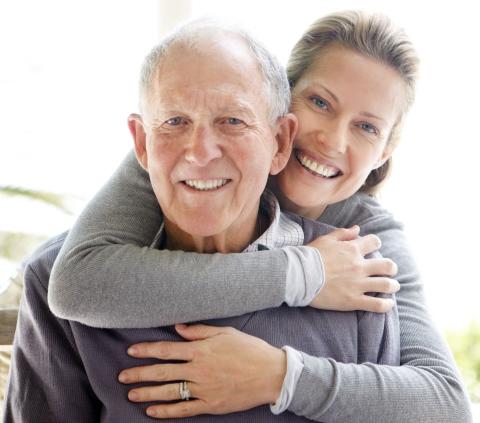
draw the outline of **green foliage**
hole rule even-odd
[[[19,196],[30,199],[37,200],[44,203],[49,204],[59,209],[68,214],[71,214],[71,212],[65,203],[65,197],[61,195],[44,191],[41,191],[9,186],[0,186],[0,194],[11,197],[15,196]]]
[[[46,239],[45,237],[31,234],[4,231],[0,231],[0,257],[2,257],[13,262],[19,262],[28,255],[42,242]]]
[[[480,323],[472,322],[466,328],[460,331],[447,331],[446,336],[460,370],[462,374],[472,401],[478,403],[480,402]]]

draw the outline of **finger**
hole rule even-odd
[[[131,383],[151,381],[155,382],[159,382],[177,380],[188,380],[190,371],[189,363],[183,364],[160,364],[136,367],[124,370],[120,373],[118,378],[121,383]]]
[[[380,258],[376,259],[367,259],[364,261],[366,274],[370,276],[389,276],[391,277],[397,275],[398,268],[395,262],[390,259],[386,258]]]
[[[194,340],[200,340],[208,338],[222,334],[229,330],[229,328],[221,327],[211,326],[200,324],[191,325],[177,324],[175,327],[176,331],[184,338],[191,341]]]
[[[351,241],[359,247],[360,253],[364,256],[380,249],[381,245],[381,241],[379,237],[373,234],[369,234]]]
[[[166,385],[144,387],[136,388],[129,391],[128,396],[129,400],[136,402],[168,401],[181,400],[180,389],[180,383],[171,383]],[[195,397],[195,392],[197,387],[196,384],[192,382],[188,382],[188,388],[190,391],[192,397]]]
[[[368,278],[364,285],[364,292],[375,292],[388,294],[392,294],[397,292],[400,288],[400,284],[396,280],[388,278],[382,277],[372,277]]]
[[[127,353],[132,356],[138,358],[145,358],[172,359],[190,361],[193,359],[192,345],[187,342],[161,342],[147,342],[135,344],[129,347]]]
[[[354,226],[350,228],[338,228],[329,233],[327,236],[339,241],[348,241],[356,239],[358,237],[360,229],[356,224],[355,226]]]
[[[194,416],[207,413],[206,404],[203,400],[194,400],[192,401],[182,401],[174,404],[162,405],[157,405],[148,407],[146,411],[147,415],[151,417],[163,419],[164,418],[177,418]]]
[[[393,308],[394,304],[394,300],[390,298],[381,298],[364,295],[358,300],[358,310],[361,310],[370,312],[381,313],[385,313],[389,311]]]

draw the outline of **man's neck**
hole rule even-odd
[[[229,253],[242,252],[268,228],[269,224],[269,218],[260,210],[255,217],[246,222],[238,223],[233,225],[229,228],[221,233],[210,236],[198,236],[189,234],[185,232],[175,224],[167,219],[165,219],[165,241],[164,248],[171,250],[179,250],[196,252],[201,253]]]

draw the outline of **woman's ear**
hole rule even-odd
[[[373,170],[380,168],[391,157],[395,149],[396,145],[394,143],[390,143],[385,146],[385,147],[379,159],[376,163],[372,169]]]
[[[293,146],[293,142],[298,129],[298,121],[295,115],[291,113],[288,113],[280,118],[276,124],[276,133],[275,137],[277,144],[277,152],[273,158],[270,170],[270,175],[275,175],[284,169],[291,155]]]
[[[134,142],[135,153],[138,161],[141,167],[148,172],[148,157],[146,149],[146,133],[142,119],[140,115],[132,113],[128,117],[128,126]]]

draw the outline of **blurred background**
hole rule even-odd
[[[407,120],[402,143],[396,153],[394,174],[379,198],[403,222],[423,273],[431,312],[450,343],[474,403],[480,403],[480,323],[478,258],[480,234],[477,218],[480,214],[478,165],[480,140],[478,121],[480,91],[478,49],[478,7],[474,1],[438,2],[364,0],[360,1],[297,0],[293,1],[223,0],[85,0],[81,2],[18,0],[0,3],[0,113],[3,124],[0,142],[0,308],[15,308],[22,282],[15,278],[19,262],[42,240],[68,229],[86,202],[108,178],[132,146],[125,120],[129,113],[137,111],[137,78],[142,59],[162,36],[184,20],[205,15],[224,17],[249,29],[285,63],[294,43],[313,20],[332,11],[356,8],[385,13],[406,30],[419,52],[422,64],[416,103]],[[8,352],[0,352],[0,367],[8,367]]]

